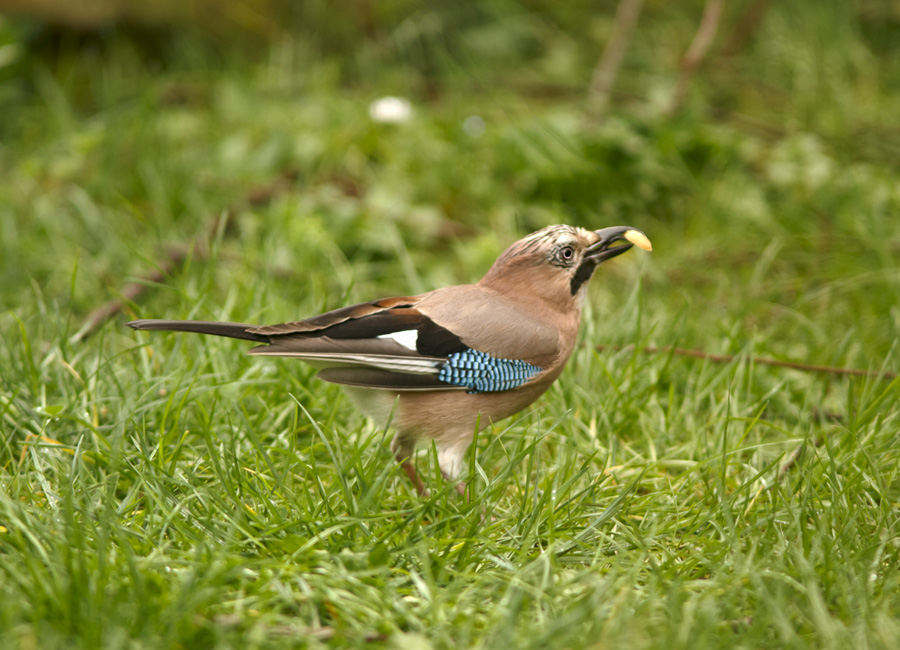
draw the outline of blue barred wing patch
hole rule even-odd
[[[438,376],[439,380],[453,385],[466,387],[469,393],[494,392],[513,389],[527,382],[544,369],[521,360],[501,359],[476,350],[469,349],[449,355],[448,361],[443,365]]]

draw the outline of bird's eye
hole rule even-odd
[[[574,250],[571,246],[567,246],[562,248],[560,252],[562,259],[568,261],[572,260],[574,256]]]

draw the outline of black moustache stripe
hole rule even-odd
[[[575,295],[584,283],[590,279],[597,265],[595,261],[589,258],[585,258],[575,272],[570,281],[570,287],[571,295]]]

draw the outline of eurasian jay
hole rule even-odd
[[[389,419],[396,431],[390,448],[422,496],[427,493],[410,460],[419,439],[434,440],[442,473],[448,480],[456,476],[476,431],[517,413],[535,401],[561,373],[575,346],[587,284],[599,264],[629,250],[633,245],[651,251],[650,242],[641,231],[624,225],[594,231],[558,224],[537,231],[509,246],[477,284],[446,287],[416,296],[387,298],[340,308],[305,320],[267,326],[225,322],[158,320],[135,320],[127,324],[134,329],[194,332],[249,340],[263,344],[248,351],[252,355],[297,357],[318,369],[318,378],[339,384],[364,414],[385,425]]]

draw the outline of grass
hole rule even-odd
[[[754,363],[755,356],[895,373],[900,335],[898,141],[890,126],[900,94],[890,40],[859,16],[822,16],[802,30],[794,13],[773,7],[756,44],[731,67],[703,70],[684,114],[671,121],[653,111],[653,98],[675,78],[665,56],[690,39],[690,16],[653,6],[627,60],[619,105],[601,125],[585,129],[580,94],[527,98],[532,80],[563,68],[562,87],[584,71],[584,54],[552,28],[546,55],[507,86],[478,88],[494,71],[473,61],[470,79],[451,68],[439,99],[415,101],[416,119],[400,126],[374,125],[365,114],[368,100],[391,91],[416,96],[417,76],[396,63],[373,82],[339,82],[336,64],[284,46],[262,62],[196,62],[194,45],[180,52],[193,63],[156,70],[125,41],[114,41],[110,58],[82,51],[64,64],[25,60],[26,80],[0,93],[8,117],[0,127],[0,278],[4,291],[0,338],[0,643],[5,648],[133,647],[646,648],[895,648],[899,641],[900,380],[812,374]],[[603,268],[593,282],[579,346],[562,377],[535,407],[482,433],[468,456],[469,502],[441,481],[433,451],[425,448],[418,461],[433,494],[423,501],[390,459],[389,436],[358,415],[335,386],[320,383],[303,364],[247,357],[240,342],[170,334],[135,334],[114,318],[83,343],[72,339],[92,309],[118,295],[124,283],[158,264],[168,246],[202,241],[211,218],[228,211],[233,226],[126,307],[126,316],[279,322],[360,300],[476,280],[508,242],[547,223],[632,224],[647,231],[656,246],[651,256],[634,251]],[[646,345],[688,347],[736,357],[725,364],[634,350]],[[245,196],[289,170],[297,179],[264,204],[246,207]],[[486,119],[482,137],[468,137],[460,125],[472,114]],[[552,23],[520,14],[515,38]],[[362,54],[349,65],[362,73],[374,65]],[[715,121],[705,112],[705,101],[725,111]],[[840,45],[817,57],[822,40]],[[594,345],[626,346],[599,354]]]

